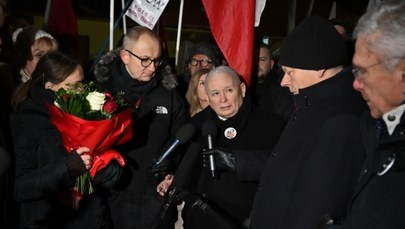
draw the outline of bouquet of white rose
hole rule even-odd
[[[115,98],[109,93],[101,90],[96,87],[94,81],[86,84],[82,83],[78,83],[74,85],[68,85],[71,87],[66,90],[62,88],[56,93],[57,97],[53,105],[49,104],[48,108],[51,115],[51,121],[61,133],[63,143],[67,151],[69,152],[83,146],[88,147],[93,158],[93,162],[92,167],[89,172],[77,178],[73,191],[73,207],[77,208],[80,200],[84,194],[91,194],[93,190],[91,182],[97,172],[109,164],[112,159],[115,159],[121,166],[125,166],[125,160],[118,152],[112,149],[116,145],[124,143],[128,141],[132,138],[131,111],[125,103],[120,93]]]

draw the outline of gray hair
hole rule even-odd
[[[210,71],[207,75],[205,81],[205,87],[207,87],[207,83],[209,78],[216,75],[225,74],[231,76],[231,77],[233,81],[236,85],[240,85],[242,81],[238,73],[232,68],[228,66],[218,66]]]
[[[353,37],[355,39],[361,36],[365,35],[367,40],[366,45],[371,52],[381,55],[387,60],[399,59],[396,61],[386,61],[385,64],[388,69],[393,69],[405,55],[405,1],[401,0],[387,1],[389,0],[383,2],[373,10],[366,13],[360,18],[354,30]]]

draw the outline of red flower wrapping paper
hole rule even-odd
[[[112,159],[116,160],[121,166],[125,166],[125,160],[118,152],[112,149],[116,145],[122,144],[128,141],[132,138],[132,125],[131,110],[129,109],[114,115],[111,119],[93,121],[85,120],[62,111],[54,105],[48,105],[51,117],[51,121],[59,131],[61,134],[64,147],[69,152],[80,147],[88,147],[93,158],[93,164],[91,169],[89,172],[91,178],[94,179],[95,174],[109,164]]]

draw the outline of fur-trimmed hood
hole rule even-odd
[[[94,67],[93,73],[97,81],[102,82],[108,81],[111,74],[111,68],[115,62],[119,60],[120,56],[119,54],[121,49],[120,48],[109,51],[105,55],[101,56],[97,63]],[[171,66],[167,64],[162,64],[156,71],[155,75],[165,88],[169,90],[175,89],[178,85],[177,76],[173,72]]]

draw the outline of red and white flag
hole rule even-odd
[[[53,35],[61,35],[78,36],[78,30],[76,18],[71,0],[48,0],[50,5],[49,12],[46,12],[47,15],[49,15],[48,19],[45,23],[47,26],[47,30]]]
[[[208,17],[212,33],[218,45],[229,65],[233,68],[250,84],[252,66],[253,44],[254,34],[255,16],[256,0],[202,0],[203,4]]]
[[[78,41],[79,35],[77,21],[73,6],[71,0],[48,0],[45,15],[45,30],[46,30],[55,37],[55,39],[59,41],[60,45],[60,50],[67,52],[72,52],[76,54],[79,52]]]

